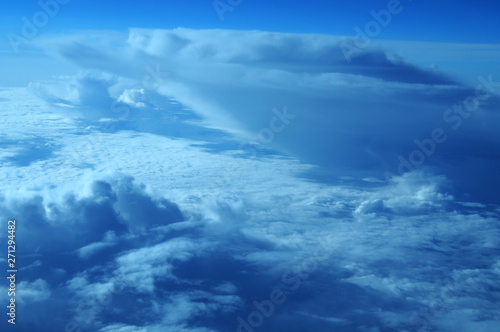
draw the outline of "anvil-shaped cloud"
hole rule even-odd
[[[235,133],[244,138],[243,149],[251,151],[251,144],[267,144],[298,157],[301,161],[321,166],[336,173],[359,172],[367,176],[383,179],[422,167],[435,167],[456,181],[462,193],[485,200],[497,200],[499,195],[480,184],[486,181],[500,181],[498,177],[486,179],[484,174],[494,167],[498,168],[500,136],[497,129],[500,122],[498,110],[500,85],[497,78],[488,73],[478,73],[478,84],[469,86],[454,79],[454,73],[444,73],[432,68],[424,68],[376,45],[359,51],[347,62],[342,49],[344,38],[324,35],[274,33],[253,31],[197,30],[182,29],[166,30],[131,29],[128,36],[99,34],[99,38],[89,33],[72,37],[46,39],[39,42],[43,47],[84,68],[100,71],[135,82],[135,87],[153,91],[177,100],[201,116],[205,125]],[[110,84],[95,80],[83,84],[80,94],[91,92],[105,102]],[[465,180],[460,173],[464,169],[470,172]],[[52,100],[58,100],[55,96],[47,97]]]

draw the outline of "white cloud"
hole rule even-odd
[[[112,231],[108,231],[104,236],[104,237],[103,241],[91,243],[77,250],[78,255],[83,259],[87,259],[101,250],[113,245],[116,237],[114,232]]]
[[[17,285],[18,290],[16,298],[19,302],[24,303],[37,302],[41,302],[47,300],[51,295],[50,287],[46,281],[42,279],[37,279],[33,281],[19,281]]]
[[[147,106],[144,102],[144,97],[145,93],[144,89],[127,89],[123,91],[123,93],[118,97],[118,101],[121,102],[131,105],[133,107],[140,108],[144,108]]]

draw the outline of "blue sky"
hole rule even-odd
[[[499,330],[500,166],[500,54],[498,4],[493,1],[294,1],[280,2],[237,0],[218,2],[219,13],[211,1],[71,1],[49,2],[9,2],[0,14],[0,226],[0,247],[7,249],[7,220],[16,219],[16,326],[2,318],[2,331],[130,332],[185,331],[219,332],[298,331],[495,331]],[[6,281],[0,284],[0,303],[11,302]]]
[[[137,6],[137,1],[91,1],[70,1],[63,8],[64,15],[53,20],[45,30],[49,32],[58,32],[64,29],[116,29],[125,30],[131,27],[158,28],[170,29],[180,27],[199,29],[215,28],[245,30],[258,30],[282,32],[321,33],[348,35],[352,33],[354,25],[362,25],[370,19],[370,11],[386,9],[388,1],[358,1],[354,2],[336,1],[304,1],[296,0],[283,2],[254,0],[235,1],[234,10],[224,15],[224,21],[220,21],[214,9],[212,1],[199,0],[182,2],[143,1],[144,6]],[[397,26],[390,27],[384,31],[382,38],[396,40],[480,43],[498,43],[499,39],[497,32],[500,27],[498,20],[498,2],[489,0],[473,1],[406,1],[400,1],[405,13],[397,18]],[[36,0],[17,3],[9,3],[2,13],[2,26],[3,30],[21,27],[20,17],[27,16],[40,10]]]

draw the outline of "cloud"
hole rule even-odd
[[[114,231],[110,231],[105,234],[103,241],[91,243],[77,250],[78,254],[81,258],[88,258],[93,255],[97,253],[101,250],[105,248],[113,245],[116,237]]]
[[[145,106],[147,105],[143,102],[144,100],[144,89],[127,89],[119,96],[118,101],[127,104],[131,105],[132,107],[141,108],[147,107]]]
[[[457,329],[455,318],[472,331],[498,326],[496,281],[498,277],[499,212],[494,192],[488,201],[471,185],[492,187],[498,157],[492,150],[498,140],[494,93],[454,131],[442,117],[447,108],[475,92],[445,73],[420,67],[380,49],[367,49],[348,65],[340,55],[337,37],[259,32],[133,29],[127,42],[105,34],[99,42],[87,38],[41,39],[39,44],[80,65],[82,73],[32,85],[30,90],[48,103],[43,104],[23,89],[0,90],[0,97],[8,100],[2,123],[6,124],[1,180],[0,219],[17,218],[19,254],[23,259],[23,287],[26,291],[20,330],[55,331],[73,327],[96,331],[234,331],[245,324],[255,330],[319,331]],[[446,143],[434,143],[435,155],[423,154],[427,163],[398,175],[399,154],[407,159],[423,141],[428,152],[433,129],[439,126],[450,136]],[[20,151],[17,144],[45,144],[47,153],[31,160]],[[395,174],[388,180],[383,175],[387,169]],[[18,155],[18,165],[8,158]],[[35,139],[24,128],[34,129]],[[463,180],[464,169],[471,173]]]
[[[51,293],[48,285],[46,281],[42,279],[37,279],[31,282],[24,281],[20,281],[17,286],[19,289],[19,296],[16,297],[17,300],[22,303],[31,302],[42,302],[46,300],[50,297]]]
[[[379,78],[388,81],[429,84],[457,84],[453,80],[440,73],[434,73],[429,70],[424,70],[404,62],[402,58],[390,60],[382,50],[370,50],[355,57],[351,66],[345,66],[345,59],[339,44],[340,37],[322,35],[273,33],[267,32],[210,30],[198,31],[186,29],[160,30],[131,29],[128,42],[133,48],[155,56],[163,56],[167,54],[174,58],[181,56],[185,56],[194,61],[211,61],[219,63],[240,64],[284,71],[314,74],[329,72],[341,72]]]
[[[135,284],[138,292],[148,292],[152,293],[155,289],[155,278],[172,278],[172,262],[179,261],[186,261],[193,257],[195,253],[204,250],[205,243],[196,245],[194,242],[187,239],[178,238],[154,246],[132,251],[117,258],[118,268],[117,273],[123,276],[123,278],[131,284]]]
[[[415,214],[420,214],[426,211],[430,213],[446,209],[447,203],[455,199],[450,194],[440,191],[446,187],[446,179],[442,177],[430,175],[424,172],[411,172],[392,179],[390,185],[376,194],[361,203],[355,210],[354,214],[364,215],[368,214],[369,218],[377,214],[383,215],[394,212],[399,215]]]
[[[321,35],[275,33],[254,31],[196,30],[178,28],[173,30],[131,29],[127,41],[119,43],[113,34],[108,38],[124,51],[119,60],[113,50],[89,39],[73,45],[66,39],[40,43],[50,50],[72,46],[87,52],[90,47],[107,56],[83,58],[59,51],[60,56],[86,69],[104,71],[120,78],[135,81],[135,86],[123,89],[115,98],[132,101],[126,105],[143,107],[142,96],[137,100],[127,97],[130,91],[148,90],[178,101],[200,116],[203,125],[231,132],[250,144],[264,145],[295,156],[302,161],[317,165],[336,173],[352,172],[354,176],[382,178],[386,172],[397,173],[400,157],[408,159],[412,152],[420,147],[414,143],[430,137],[434,129],[441,129],[447,140],[436,148],[420,165],[439,168],[460,186],[464,199],[493,199],[494,192],[476,185],[491,164],[498,166],[498,156],[494,153],[487,156],[477,152],[499,140],[494,127],[485,124],[498,124],[498,86],[491,82],[487,98],[481,101],[479,110],[452,119],[447,111],[474,94],[478,80],[469,86],[453,78],[454,74],[421,67],[398,55],[397,43],[384,43],[363,49],[349,64],[345,60],[340,49],[341,37]],[[457,161],[460,169],[471,169],[474,179],[463,179],[456,173]],[[277,116],[276,110],[283,114],[285,107],[291,118]],[[453,162],[446,157],[451,154],[461,157]],[[106,95],[106,88],[97,86],[101,95]],[[456,129],[457,120],[464,125]],[[384,45],[389,45],[391,50],[384,50]]]
[[[23,273],[38,301],[23,310],[47,314],[35,304],[43,303],[47,310],[55,310],[61,298],[67,304],[61,321],[51,323],[46,330],[73,322],[82,328],[106,331],[135,330],[154,331],[164,329],[212,331],[237,330],[239,317],[246,321],[251,313],[259,310],[255,303],[268,303],[272,289],[281,289],[286,299],[283,303],[274,305],[273,314],[263,320],[263,329],[286,328],[291,331],[300,331],[309,326],[319,330],[337,329],[345,332],[363,326],[367,329],[410,328],[419,324],[439,325],[449,312],[479,305],[487,312],[494,312],[496,294],[486,295],[499,272],[493,248],[498,245],[498,229],[495,218],[453,211],[453,198],[445,196],[446,181],[442,178],[410,173],[387,184],[355,188],[350,185],[331,187],[311,183],[302,187],[295,184],[300,191],[283,193],[269,201],[253,200],[266,192],[238,193],[239,202],[232,202],[227,195],[225,209],[207,209],[202,200],[184,205],[186,221],[179,220],[175,203],[166,201],[129,178],[115,175],[106,179],[94,180],[78,195],[68,195],[60,202],[48,202],[49,196],[3,201],[2,211],[10,211],[26,224],[19,231],[26,227],[49,235],[47,241],[39,237],[18,239],[31,245],[23,250],[37,253],[32,259],[41,262]],[[130,197],[139,198],[136,204],[150,211],[150,220],[142,228],[122,227],[143,215],[126,213]],[[334,209],[345,209],[342,217],[332,217]],[[432,316],[422,316],[420,307],[431,311]],[[322,209],[332,211],[331,216],[317,213]],[[62,279],[55,269],[62,269],[66,275]],[[167,228],[169,221],[171,226],[185,224],[183,228]],[[475,326],[480,327],[487,320],[479,320]],[[54,259],[48,257],[63,252]],[[454,292],[443,293],[445,288]]]

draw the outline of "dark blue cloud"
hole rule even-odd
[[[229,202],[219,204],[217,211],[223,223],[206,223],[204,215],[183,211],[174,203],[147,193],[146,188],[128,177],[92,181],[87,195],[68,194],[60,203],[50,203],[40,196],[1,201],[2,218],[16,214],[18,225],[19,256],[24,290],[19,309],[19,329],[26,332],[36,325],[38,331],[64,330],[67,326],[89,330],[101,330],[129,326],[132,330],[143,328],[150,332],[158,329],[231,331],[302,330],[332,331],[407,329],[419,328],[424,324],[435,324],[442,310],[455,310],[454,300],[478,293],[486,292],[494,277],[497,255],[490,245],[498,232],[493,219],[465,212],[458,202],[448,202],[437,190],[438,180],[428,176],[408,175],[397,180],[392,185],[366,186],[365,191],[373,193],[352,212],[339,217],[323,216],[310,221],[290,219],[284,229],[295,228],[305,235],[318,222],[329,231],[310,239],[313,243],[297,246],[291,243],[298,233],[269,228],[262,234],[287,239],[286,244],[257,235],[261,228],[276,222],[267,219],[260,227],[251,217],[252,211],[235,209]],[[485,271],[475,284],[467,285],[467,271]],[[489,313],[498,295],[479,297]],[[326,199],[316,201],[318,206],[337,203]],[[440,286],[450,288],[454,293],[442,292]],[[469,286],[471,294],[465,294],[463,288]],[[431,312],[423,317],[422,308]],[[348,211],[351,203],[343,202]],[[482,210],[474,205],[467,209]]]

